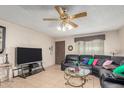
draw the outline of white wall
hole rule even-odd
[[[119,30],[119,35],[120,47],[120,55],[124,56],[124,27]]]
[[[118,31],[111,31],[102,33],[103,34],[107,35],[106,36],[106,40],[104,42],[104,50],[105,54],[111,55],[110,52],[116,49],[119,49],[120,51],[120,45]],[[77,37],[81,37],[81,35],[80,35],[78,36],[74,36],[68,37],[57,39],[55,40],[58,41],[65,41],[65,45],[66,51],[65,49],[65,54],[78,54],[78,51],[76,47],[76,43],[74,42],[74,38]],[[68,51],[68,45],[73,45],[74,48],[73,51]],[[97,33],[95,34],[90,34],[87,36],[92,35],[96,35],[101,34],[101,33]],[[86,36],[84,35],[82,35],[82,36]]]
[[[76,45],[74,41],[74,37],[72,36],[73,37],[68,37],[56,39],[56,41],[65,41],[65,55],[68,54],[77,54],[77,52],[76,48],[77,50]],[[72,51],[68,51],[68,45],[72,45],[73,46],[73,50]]]
[[[120,51],[120,46],[119,35],[119,31],[109,31],[111,32],[106,32],[105,35],[106,35],[106,39],[104,43],[104,50],[105,54],[110,54],[114,51],[116,51],[114,50]],[[118,53],[118,55],[119,55],[119,54]]]
[[[27,47],[38,48],[42,48],[43,58],[43,63],[44,67],[47,67],[52,65],[55,64],[55,53],[54,51],[56,50],[54,50],[52,56],[50,53],[49,48],[50,46],[54,46],[55,47],[54,39],[40,32],[36,31],[34,31],[30,29],[17,25],[7,22],[0,20],[0,25],[5,26],[6,28],[6,53],[8,53],[9,62],[13,64],[14,67],[15,63],[15,47]],[[0,63],[4,63],[2,61],[4,60],[0,59]]]

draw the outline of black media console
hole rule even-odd
[[[45,71],[44,66],[43,68],[42,62],[38,61],[40,62],[34,62],[30,63],[22,64],[21,65],[16,68],[18,69],[13,69],[13,78],[18,76],[24,78],[28,77],[29,76],[33,75],[42,71]],[[19,74],[15,75],[15,71],[19,72],[17,73]]]
[[[23,77],[21,78],[26,78],[26,77],[34,74],[45,70],[42,64],[42,48],[34,48],[20,47],[16,47],[15,50],[15,61],[17,65],[17,68],[13,70],[13,77],[18,76]],[[19,73],[16,75],[15,76],[15,71]]]

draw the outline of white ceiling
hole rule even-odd
[[[81,5],[65,6],[61,6],[66,8],[69,14],[73,15],[74,14],[83,11],[87,11],[88,15],[87,17],[80,18],[73,21],[74,22],[78,24],[79,26],[78,28],[68,31],[65,32],[59,31],[57,29],[58,22],[51,22],[43,21],[42,19],[46,17],[59,17],[59,16],[56,10],[55,12],[54,6],[50,5],[38,5],[14,6],[15,5],[7,6],[2,6],[1,4],[0,9],[0,18],[3,19],[7,20],[7,21],[22,25],[29,28],[34,29],[34,30],[43,32],[53,37],[62,37],[74,35],[81,34],[85,34],[89,33],[98,32],[108,31],[115,30],[123,26],[124,24],[124,6],[88,6],[84,5],[80,6]]]

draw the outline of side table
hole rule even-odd
[[[6,70],[7,71],[7,75],[6,75],[8,82],[10,79],[10,71],[12,68],[12,64],[0,64],[0,68],[2,68]],[[1,78],[0,80],[0,86],[1,84]]]

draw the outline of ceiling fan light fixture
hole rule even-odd
[[[58,26],[57,25],[57,30],[60,31],[67,31],[66,27],[62,26],[64,27]]]
[[[67,31],[73,29],[73,27],[67,23],[65,24],[66,23],[61,23],[57,26],[57,30],[60,31]]]
[[[59,18],[45,18],[42,20],[47,21],[59,21],[59,25],[57,27],[58,30],[61,31],[65,31],[70,30],[74,28],[77,28],[78,26],[76,23],[72,22],[72,20],[83,17],[87,16],[87,12],[82,12],[72,15],[70,15],[68,14],[66,9],[62,7],[58,6],[53,7],[55,8],[59,15]]]
[[[66,26],[68,29],[69,30],[73,29],[73,27],[71,25],[67,24],[66,25]]]
[[[57,26],[57,30],[60,31],[61,31],[61,27],[59,26]]]
[[[62,22],[60,22],[57,27],[57,30],[62,31],[66,31],[65,24]]]
[[[62,31],[67,31],[66,27],[64,26],[63,25]]]

